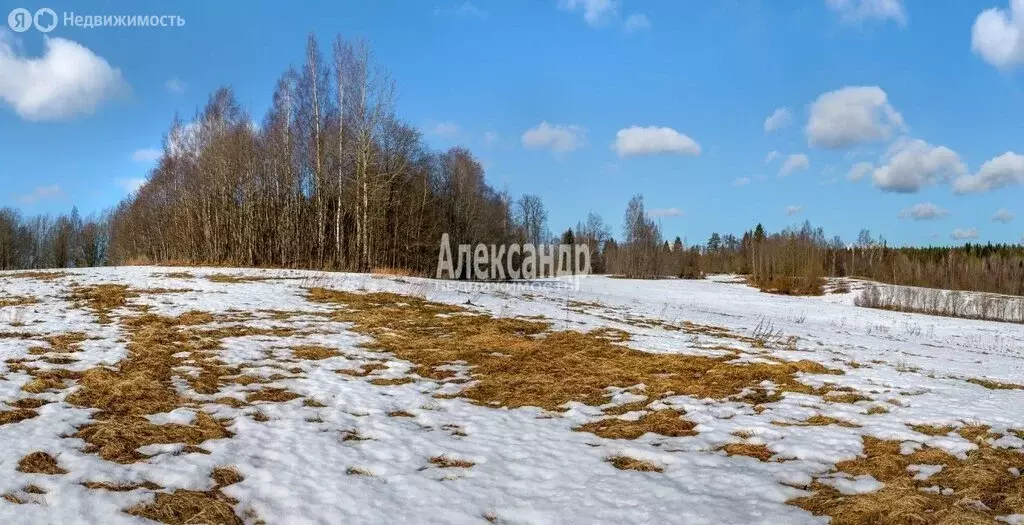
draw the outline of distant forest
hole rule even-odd
[[[685,245],[680,238],[664,239],[657,223],[646,214],[641,195],[630,200],[618,238],[600,216],[593,214],[559,236],[549,233],[545,206],[537,195],[512,196],[489,185],[480,162],[464,147],[431,152],[419,131],[396,116],[394,82],[364,43],[336,38],[326,50],[310,35],[301,67],[285,70],[274,87],[271,106],[258,125],[226,87],[216,90],[205,107],[187,121],[175,116],[165,137],[162,155],[143,186],[106,213],[82,218],[75,210],[68,215],[24,217],[12,208],[0,209],[0,269],[81,267],[114,264],[164,264],[302,268],[362,272],[388,268],[431,276],[437,266],[439,239],[447,231],[453,245],[570,242],[590,244],[595,272],[641,278],[670,277],[699,278],[708,273],[746,274],[760,288],[781,293],[819,293],[825,276],[856,276],[888,283],[1024,295],[1024,245],[965,244],[959,247],[891,247],[865,230],[850,244],[809,225],[770,234],[758,225],[739,235],[714,233],[704,244]]]

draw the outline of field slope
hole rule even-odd
[[[589,277],[578,290],[461,291],[416,278],[276,270],[128,267],[0,274],[0,523],[519,523],[1019,523],[1024,517],[1024,326],[858,308],[849,293],[812,297],[784,297],[760,293],[733,279],[642,281]]]

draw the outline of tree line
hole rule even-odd
[[[436,269],[440,236],[448,232],[452,245],[567,242],[590,244],[593,272],[644,278],[665,277],[699,278],[708,273],[746,274],[757,287],[782,293],[819,293],[825,276],[853,276],[899,284],[1024,295],[1024,246],[971,244],[950,248],[894,248],[865,231],[850,245],[808,224],[770,234],[760,224],[739,235],[714,233],[703,245],[663,238],[659,224],[646,213],[640,194],[630,199],[618,239],[600,216],[593,214],[558,236],[550,234],[544,204],[536,195],[513,196],[488,184],[481,163],[464,147],[432,152],[420,131],[396,115],[396,85],[385,68],[375,62],[368,44],[336,37],[325,51],[311,34],[301,65],[286,69],[276,82],[268,111],[257,123],[239,103],[229,87],[214,91],[205,106],[187,120],[175,116],[164,139],[162,154],[144,184],[107,213],[83,219],[75,212],[55,217],[23,217],[11,209],[0,210],[0,269],[84,266],[107,264],[170,264],[305,268],[352,271],[370,271],[391,268],[429,276]]]
[[[643,212],[642,196],[634,196],[625,215],[623,242],[607,241],[603,255],[609,273],[641,278],[668,276],[697,279],[712,273],[747,274],[753,284],[765,290],[782,293],[809,294],[821,293],[825,277],[854,277],[886,283],[921,287],[979,291],[1024,296],[1024,245],[967,243],[961,246],[945,247],[891,247],[882,237],[874,237],[869,230],[862,230],[854,243],[847,243],[837,236],[827,237],[821,228],[816,228],[806,221],[800,226],[768,234],[760,223],[740,235],[712,233],[705,243],[688,246],[678,237],[672,242],[662,238],[659,226]]]

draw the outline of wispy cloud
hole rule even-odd
[[[459,127],[454,122],[448,121],[442,121],[444,122],[439,122],[429,128],[428,133],[435,136],[442,137],[450,137],[456,135],[459,131]]]
[[[138,163],[150,163],[154,162],[160,158],[162,154],[161,150],[152,148],[138,149],[132,155],[132,161]]]
[[[959,228],[952,230],[951,237],[956,240],[966,240],[977,239],[979,235],[978,230],[973,227],[966,229]]]
[[[466,1],[457,5],[446,7],[436,7],[433,14],[440,16],[451,16],[459,18],[468,18],[485,19],[489,16],[488,12],[480,8],[471,2]]]
[[[166,90],[172,94],[176,95],[181,94],[185,92],[187,88],[187,84],[178,78],[177,77],[173,77],[166,82],[165,85]]]
[[[639,13],[635,13],[627,17],[623,25],[623,31],[627,34],[632,34],[645,31],[650,30],[651,24],[646,15]]]
[[[122,178],[115,181],[126,193],[133,194],[146,183],[146,178]]]
[[[652,209],[648,211],[648,215],[652,217],[678,217],[684,215],[684,212],[678,208],[672,207],[674,208],[656,209]]]
[[[535,127],[528,130],[522,135],[521,140],[524,147],[532,149],[547,149],[558,154],[567,153],[583,147],[586,143],[585,137],[586,129],[580,126],[563,124],[550,124],[546,120]]]
[[[32,205],[44,200],[60,198],[64,196],[64,192],[62,188],[59,184],[54,184],[50,185],[37,187],[30,193],[19,197],[18,200],[22,205]]]

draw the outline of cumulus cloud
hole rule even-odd
[[[914,220],[932,220],[947,215],[949,212],[930,202],[926,202],[913,205],[909,208],[902,210],[900,214],[900,218],[910,218]]]
[[[973,193],[989,191],[1011,186],[1024,184],[1024,155],[1020,155],[1013,152],[1007,152],[985,162],[975,174],[961,176],[954,181],[954,192],[959,193]]]
[[[792,119],[792,113],[790,109],[786,107],[782,107],[774,110],[774,112],[764,121],[764,132],[772,132],[787,127],[790,123]]]
[[[844,149],[870,142],[889,139],[895,130],[903,130],[905,126],[902,115],[889,104],[886,92],[877,86],[848,86],[837,90],[821,94],[810,106],[810,116],[805,130],[810,146],[832,149]]]
[[[993,221],[1000,222],[1006,224],[1014,220],[1015,214],[1011,211],[1005,208],[1001,208],[995,212],[992,218]]]
[[[907,193],[916,192],[925,186],[947,181],[952,175],[964,175],[968,170],[957,153],[943,146],[936,147],[920,139],[901,139],[892,145],[883,158],[884,164],[875,170],[872,177],[874,185],[886,192]]]
[[[129,88],[118,69],[111,67],[108,62],[80,44],[66,39],[45,37],[43,55],[37,58],[24,56],[12,47],[12,43],[0,37],[0,99],[10,105],[19,116],[28,121],[59,120],[93,113],[105,102],[128,92]]]
[[[532,149],[547,149],[555,153],[567,153],[583,147],[586,143],[585,138],[586,132],[585,128],[575,125],[565,125],[561,124],[553,125],[545,121],[535,127],[528,130],[522,135],[521,140],[524,147]]]
[[[682,210],[672,207],[674,208],[658,209],[653,209],[648,211],[648,215],[652,217],[678,217],[684,214]]]
[[[951,234],[951,237],[956,240],[964,240],[977,239],[979,235],[977,229],[973,227],[965,229],[959,228],[954,229]]]
[[[146,183],[146,178],[122,178],[115,181],[126,193],[133,194]]]
[[[617,17],[619,4],[617,0],[559,0],[558,4],[561,9],[574,12],[579,11],[583,12],[583,17],[587,24],[592,27],[601,27]]]
[[[43,200],[63,197],[64,193],[62,187],[58,184],[52,184],[54,185],[42,186],[37,187],[30,193],[19,197],[19,202],[24,205],[31,205]]]
[[[651,28],[651,24],[648,18],[643,14],[638,13],[636,14],[632,14],[627,17],[623,25],[623,29],[625,33],[630,34],[649,30]]]
[[[874,165],[870,162],[858,162],[851,167],[847,174],[847,179],[851,181],[858,181],[874,170]]]
[[[149,148],[145,149],[136,150],[132,155],[133,162],[140,163],[152,163],[161,157],[162,151],[158,149]]]
[[[780,152],[776,150],[771,150],[766,156],[763,163],[767,164],[772,162],[781,156]]]
[[[825,0],[826,6],[834,12],[839,13],[842,23],[857,24],[871,20],[883,22],[891,20],[902,26],[907,24],[907,15],[901,0]]]
[[[616,140],[611,147],[620,157],[660,154],[666,153],[688,155],[699,155],[701,151],[701,146],[689,137],[671,128],[653,126],[647,127],[634,126],[617,131]]]
[[[785,208],[784,212],[786,216],[791,216],[795,215],[799,213],[803,210],[802,206],[791,205]]]
[[[789,175],[798,170],[805,170],[810,166],[809,159],[806,154],[790,154],[783,163],[779,170],[779,176],[783,177]]]
[[[972,50],[984,60],[990,64],[999,68],[1008,69],[1024,63],[1024,0],[1011,0],[1007,9],[995,8],[987,9],[978,15],[972,28]]]

